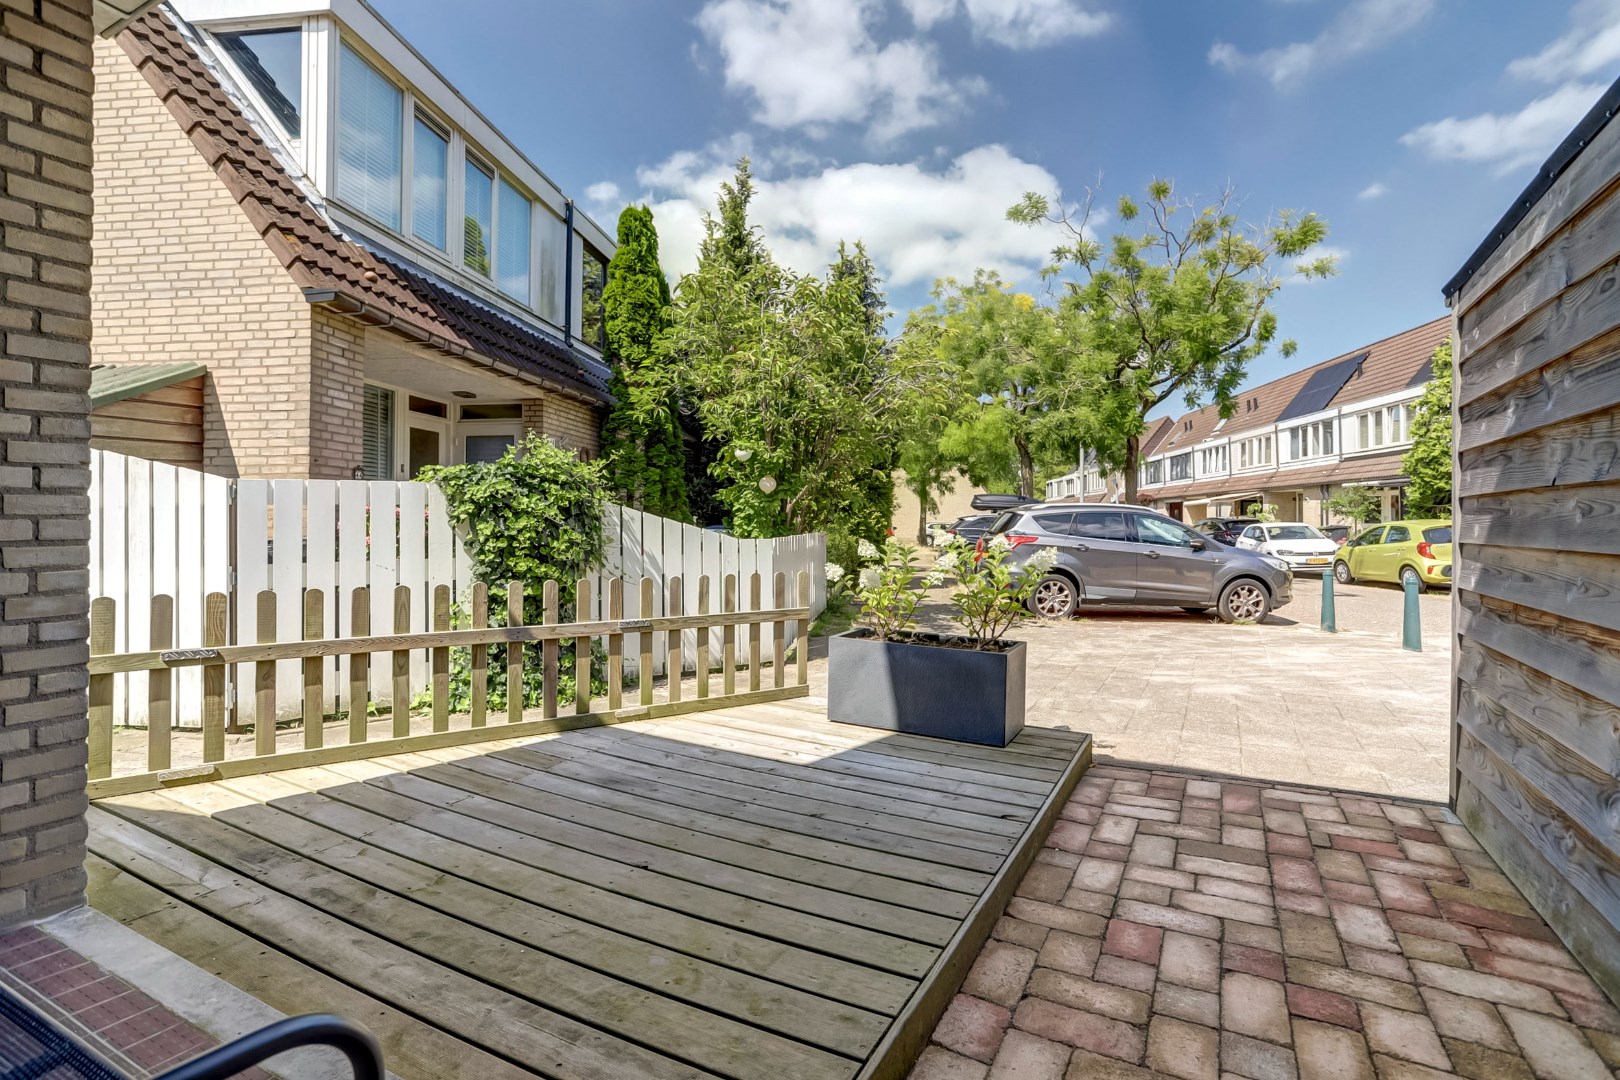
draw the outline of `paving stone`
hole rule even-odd
[[[1578,964],[1562,945],[1503,932],[1487,929],[1479,932],[1492,951],[1539,963],[1579,970]]]
[[[1180,986],[1161,979],[1157,985],[1153,1006],[1155,1013],[1169,1015],[1207,1026],[1218,1026],[1220,1014],[1220,999],[1217,993]]]
[[[1416,863],[1400,858],[1392,858],[1370,854],[1362,856],[1361,862],[1369,870],[1376,870],[1433,881],[1456,883],[1465,880],[1465,874],[1459,869]]]
[[[1087,977],[1092,976],[1101,948],[1101,941],[1095,937],[1084,937],[1063,931],[1055,930],[1049,932],[1038,954],[1037,965]]]
[[[1057,1042],[1015,1030],[1009,1032],[988,1074],[989,1080],[1063,1080],[1070,1057],[1070,1048]]]
[[[1620,1069],[1620,1036],[1609,1032],[1587,1028],[1582,1031],[1600,1056],[1612,1067]]]
[[[1241,972],[1228,972],[1222,980],[1222,1022],[1223,1028],[1281,1044],[1288,1044],[1291,1038],[1290,1014],[1283,986],[1278,982]]]
[[[1229,1031],[1222,1031],[1220,1039],[1221,1063],[1223,1074],[1243,1077],[1249,1080],[1296,1080],[1299,1073],[1293,1050]]]
[[[1273,927],[1263,927],[1248,923],[1232,922],[1224,926],[1224,941],[1279,953],[1283,950],[1281,931]]]
[[[1503,1051],[1513,1051],[1515,1047],[1510,1034],[1495,1006],[1480,999],[1453,994],[1431,987],[1423,987],[1421,993],[1431,1019],[1442,1036],[1485,1045]]]
[[[1065,850],[1061,850],[1051,846],[1041,848],[1036,857],[1038,861],[1069,868],[1071,871],[1078,866],[1081,856],[1075,852]]]
[[[1329,917],[1330,911],[1326,899],[1322,896],[1279,890],[1275,894],[1275,904],[1280,910],[1295,911],[1324,918]]]
[[[1092,837],[1092,829],[1088,825],[1063,818],[1055,822],[1046,842],[1051,847],[1074,853],[1083,852]]]
[[[1099,981],[1146,992],[1152,990],[1156,980],[1156,968],[1117,956],[1105,955],[1099,959],[1093,976]]]
[[[1008,904],[1008,915],[1032,923],[1077,934],[1100,937],[1106,925],[1106,919],[1093,913],[1043,903],[1025,898],[1015,897]]]
[[[1071,888],[1061,899],[1060,906],[1088,912],[1106,918],[1113,909],[1116,898],[1110,894],[1092,892],[1081,888]]]
[[[963,983],[963,992],[1008,1008],[1015,1007],[1023,995],[1024,988],[1034,967],[1037,954],[1033,949],[993,940],[987,943],[970,969]]]
[[[1057,903],[1068,889],[1070,881],[1077,875],[1074,870],[1058,865],[1037,861],[1027,871],[1017,889],[1017,895],[1049,903]]]
[[[1221,932],[1220,920],[1214,917],[1171,907],[1146,904],[1138,901],[1120,900],[1115,907],[1115,916],[1146,924],[1217,939]]]
[[[1337,1026],[1301,1019],[1294,1024],[1295,1051],[1301,1080],[1376,1080],[1365,1040],[1359,1033]]]
[[[1323,891],[1323,883],[1314,860],[1274,854],[1270,860],[1274,886],[1278,889],[1320,895]]]
[[[1176,889],[1196,889],[1198,880],[1195,875],[1165,867],[1130,862],[1125,869],[1124,876],[1126,880],[1165,886]]]
[[[1174,867],[1177,841],[1173,838],[1139,831],[1131,846],[1129,861],[1160,867]]]
[[[1159,974],[1163,979],[1176,984],[1202,990],[1215,991],[1220,986],[1220,946],[1217,941],[1209,938],[1177,932],[1165,934],[1159,965]]]
[[[1004,916],[999,919],[993,932],[995,938],[1033,949],[1040,949],[1051,931],[1047,927],[1008,916]]]
[[[1266,828],[1270,831],[1291,835],[1306,836],[1308,831],[1303,814],[1267,807],[1263,811]]]
[[[1104,1055],[1140,1064],[1145,1047],[1145,1038],[1141,1030],[1121,1021],[1030,997],[1020,1004],[1014,1015],[1014,1025],[1025,1032]]]
[[[1224,811],[1231,813],[1257,814],[1261,812],[1259,788],[1230,783],[1224,783],[1222,793],[1222,806]]]
[[[1366,1001],[1361,1007],[1363,1030],[1372,1050],[1441,1069],[1451,1069],[1451,1063],[1441,1044],[1433,1023],[1425,1014],[1394,1009]]]
[[[995,1057],[1011,1019],[1011,1012],[1002,1006],[964,994],[958,994],[953,999],[933,1033],[933,1041],[954,1052],[989,1064]]]
[[[1456,1073],[1472,1080],[1535,1080],[1532,1070],[1521,1056],[1475,1043],[1446,1038],[1442,1041]]]
[[[1162,928],[1116,918],[1109,922],[1102,946],[1102,952],[1147,964],[1157,964],[1164,932]]]
[[[1109,843],[1129,846],[1135,838],[1139,824],[1138,819],[1105,813],[1099,819],[1092,833],[1094,839]]]
[[[1141,901],[1152,904],[1165,905],[1170,903],[1172,896],[1172,889],[1168,886],[1152,884],[1127,878],[1120,885],[1118,895],[1121,898]]]
[[[1066,1080],[1165,1080],[1166,1074],[1128,1063],[1119,1059],[1106,1057],[1081,1049],[1075,1049],[1071,1058]]]
[[[1186,783],[1185,789],[1186,795],[1202,798],[1214,799],[1218,800],[1222,798],[1223,790],[1223,785],[1217,782],[1202,780],[1193,780],[1189,779]]]
[[[1166,1016],[1157,1016],[1151,1022],[1148,1035],[1147,1063],[1150,1068],[1186,1080],[1219,1080],[1219,1035],[1215,1029]]]
[[[1421,879],[1375,870],[1369,873],[1381,904],[1387,909],[1393,909],[1431,916],[1438,914],[1438,909],[1432,896]]]
[[[1144,992],[1099,982],[1080,976],[1051,969],[1037,968],[1027,988],[1030,995],[1070,1007],[1096,1013],[1134,1024],[1146,1024],[1152,998]]]
[[[1582,972],[1561,966],[1554,966],[1540,960],[1527,960],[1486,950],[1471,949],[1467,952],[1475,969],[1508,978],[1543,986],[1549,989],[1601,1000],[1604,994],[1591,979]]]
[[[1268,853],[1301,858],[1310,858],[1314,850],[1307,837],[1271,832],[1266,833],[1266,846]]]
[[[1265,867],[1202,856],[1177,854],[1174,868],[1190,873],[1223,877],[1265,885],[1271,884],[1269,870]]]
[[[1455,993],[1561,1017],[1565,1015],[1564,1011],[1545,988],[1529,985],[1486,973],[1454,968],[1422,961],[1416,961],[1411,964],[1415,974],[1421,983]]]
[[[1359,854],[1353,851],[1344,851],[1328,848],[1316,849],[1314,860],[1320,875],[1324,878],[1362,884],[1370,884],[1370,878]]]
[[[1223,947],[1222,964],[1226,970],[1238,971],[1280,982],[1286,978],[1283,957],[1279,952],[1242,945],[1228,939]]]
[[[1347,966],[1354,970],[1381,976],[1389,979],[1412,982],[1414,978],[1406,959],[1401,953],[1394,951],[1383,951],[1345,943],[1344,948]]]
[[[1236,920],[1267,926],[1276,925],[1277,915],[1274,907],[1197,892],[1176,891],[1172,896],[1172,906],[1213,916],[1223,919]]]
[[[1075,888],[1098,893],[1111,893],[1116,891],[1123,874],[1124,862],[1088,857],[1083,859],[1073,876],[1073,884]]]
[[[1439,919],[1400,911],[1386,911],[1386,918],[1392,928],[1398,932],[1448,941],[1461,946],[1484,946],[1485,940],[1477,929]]]
[[[1263,851],[1243,846],[1232,846],[1216,843],[1209,843],[1193,840],[1184,840],[1178,847],[1178,854],[1207,858],[1225,862],[1233,862],[1261,867],[1267,867],[1267,857]]]
[[[1359,1011],[1354,1000],[1342,994],[1303,985],[1290,983],[1285,986],[1286,996],[1290,1011],[1293,1015],[1358,1030],[1362,1028]]]
[[[1575,995],[1555,994],[1560,1003],[1567,1011],[1572,1021],[1582,1027],[1599,1029],[1620,1035],[1620,1012],[1606,1001],[1599,1001]]]
[[[1123,862],[1128,858],[1130,849],[1128,845],[1114,843],[1094,838],[1089,841],[1084,850],[1083,855],[1116,862]]]
[[[1612,1080],[1612,1075],[1602,1059],[1576,1027],[1561,1020],[1505,1006],[1500,1011],[1524,1056],[1537,1076],[1543,1080]]]
[[[1224,878],[1206,876],[1197,878],[1197,886],[1195,891],[1209,895],[1243,901],[1248,903],[1269,906],[1273,905],[1273,895],[1271,889],[1265,886]]]
[[[937,1046],[930,1046],[924,1050],[908,1075],[908,1080],[984,1080],[988,1072],[988,1066]]]
[[[1555,941],[1552,933],[1538,917],[1514,916],[1491,909],[1443,899],[1436,901],[1443,917],[1454,922],[1465,923],[1478,928],[1492,928],[1534,938],[1539,937]]]
[[[1372,887],[1343,881],[1329,880],[1324,883],[1324,892],[1329,901],[1338,901],[1367,906],[1382,906],[1378,895]]]
[[[1265,831],[1261,828],[1246,827],[1230,824],[1223,824],[1221,844],[1225,846],[1252,849],[1259,851],[1265,851]]]
[[[1384,1080],[1452,1080],[1455,1074],[1448,1070],[1443,1072],[1428,1066],[1381,1054],[1374,1054],[1374,1062],[1377,1073]]]
[[[1290,981],[1338,993],[1361,1000],[1371,1001],[1413,1011],[1422,1010],[1422,1000],[1412,985],[1369,974],[1326,965],[1311,960],[1288,958],[1287,969]]]
[[[1398,932],[1397,937],[1403,956],[1412,959],[1419,959],[1456,967],[1465,967],[1469,966],[1466,956],[1461,946],[1453,943]]]
[[[1279,913],[1279,922],[1285,953],[1290,957],[1298,957],[1343,966],[1344,957],[1336,928],[1331,919],[1286,910]]]

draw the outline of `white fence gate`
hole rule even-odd
[[[368,587],[372,632],[392,632],[394,585],[411,587],[410,633],[431,630],[433,590],[443,583],[463,602],[473,582],[473,563],[449,520],[443,495],[435,485],[407,482],[238,479],[234,480],[100,450],[92,451],[90,595],[111,597],[116,604],[113,652],[154,649],[151,597],[164,594],[174,599],[173,648],[193,648],[203,644],[204,596],[221,592],[229,598],[226,645],[259,641],[257,595],[274,589],[281,636],[302,624],[301,589],[319,588],[325,596],[323,637],[352,635],[351,590]],[[756,571],[764,581],[760,607],[774,607],[770,584],[778,571],[792,581],[800,569],[811,572],[813,616],[825,608],[825,540],[822,533],[767,540],[744,540],[610,504],[604,517],[606,553],[593,590],[592,618],[605,618],[606,578],[658,578],[655,615],[666,615],[669,576],[681,575],[686,613],[696,612],[698,577],[707,573],[718,591],[726,574],[739,575],[739,609],[752,609],[746,583]],[[177,725],[195,726],[200,718],[201,672],[195,667],[175,671],[173,689]],[[126,725],[146,722],[146,675],[117,680],[116,716]],[[227,680],[228,720],[243,725],[253,716],[252,665],[244,665]],[[276,699],[283,714],[297,715],[302,708],[300,660],[278,663]],[[347,685],[346,658],[335,658],[325,684],[335,710],[338,688]],[[411,685],[414,694],[430,684],[426,654],[412,653]],[[381,704],[392,701],[390,680],[377,680],[371,694]],[[660,634],[654,673],[663,674],[667,658]],[[695,639],[683,652],[688,667],[695,656]]]

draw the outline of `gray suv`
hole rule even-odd
[[[1268,555],[1226,546],[1158,513],[1127,505],[1079,505],[1070,503],[1031,505],[1002,513],[988,531],[984,543],[1000,535],[1011,545],[1009,562],[1021,562],[1044,546],[1057,551],[1057,562],[1031,595],[1030,608],[1043,618],[1069,617],[1079,603],[1170,606],[1201,613],[1214,607],[1226,622],[1255,621],[1291,601],[1292,573],[1284,561]]]

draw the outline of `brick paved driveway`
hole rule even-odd
[[[1422,1080],[1456,1076],[1479,1080],[1606,1080],[1620,1063],[1620,1016],[1450,813],[1440,806],[1104,764],[1088,773],[911,1075],[913,1080]]]

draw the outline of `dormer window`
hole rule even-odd
[[[490,249],[492,241],[493,211],[493,173],[470,155],[465,160],[464,183],[464,237],[463,260],[466,267],[486,277],[491,275]]]
[[[338,198],[393,230],[401,227],[403,92],[347,44],[342,47],[339,67],[336,190]]]
[[[295,27],[222,32],[216,35],[219,44],[262,107],[290,139],[297,140],[302,136],[302,29]]]

